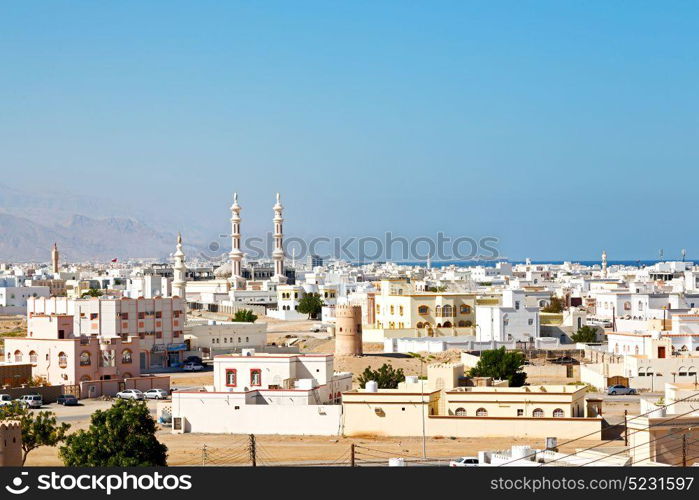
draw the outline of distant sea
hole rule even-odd
[[[430,266],[437,268],[454,265],[460,267],[473,267],[477,266],[490,267],[494,267],[499,262],[509,262],[513,264],[526,264],[525,260],[513,260],[502,259],[498,260],[493,260],[443,261],[432,261]],[[653,265],[659,262],[667,262],[668,258],[663,260],[611,260],[607,261],[608,266],[626,266],[645,267]],[[597,260],[571,260],[565,261],[559,260],[530,261],[532,265],[543,264],[561,265],[565,262],[570,262],[587,266],[601,265],[601,261]],[[426,261],[415,261],[411,262],[397,262],[395,264],[413,266],[426,266]],[[685,261],[696,265],[696,261],[690,260]]]

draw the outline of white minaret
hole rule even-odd
[[[280,201],[280,194],[276,193],[276,203],[273,208],[274,212],[274,216],[273,220],[274,224],[274,249],[272,255],[274,263],[274,275],[272,278],[273,281],[283,283],[287,280],[284,274],[284,263],[283,240],[283,226],[282,228],[283,219],[282,215],[283,207]]]
[[[172,295],[177,296],[186,300],[186,279],[185,275],[186,271],[185,260],[185,255],[182,248],[182,239],[181,234],[178,233],[176,252],[173,254],[174,260],[174,277],[172,285]]]
[[[607,255],[606,250],[603,250],[602,255],[602,276],[603,278],[607,278]]]
[[[244,279],[242,278],[241,265],[243,254],[240,248],[240,214],[241,208],[238,202],[237,191],[233,196],[233,204],[231,207],[231,247],[232,249],[229,255],[231,260],[231,281],[235,289],[236,288],[241,288],[244,284]]]

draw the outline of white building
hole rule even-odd
[[[214,385],[203,391],[175,391],[172,396],[173,433],[179,432],[335,435],[341,433],[341,393],[352,388],[352,373],[335,373],[333,369],[333,356],[320,354],[257,354],[252,350],[245,350],[242,354],[215,356],[214,361]]]
[[[489,341],[511,341],[532,342],[539,337],[539,309],[535,307],[526,307],[525,302],[525,292],[521,290],[504,290],[502,300],[502,305],[476,305],[476,340],[480,342]]]
[[[4,286],[0,288],[0,314],[26,314],[28,300],[38,297],[50,297],[50,288],[47,286]]]

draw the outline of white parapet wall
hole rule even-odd
[[[228,434],[269,434],[292,435],[325,435],[329,436],[340,435],[342,431],[342,405],[301,405],[297,406],[268,404],[246,404],[236,398],[229,398],[227,393],[173,393],[172,412],[173,419],[182,418],[182,427],[178,430],[173,425],[173,432],[213,433]]]

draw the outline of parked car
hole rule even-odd
[[[480,464],[477,457],[471,457],[467,456],[465,457],[461,457],[455,460],[450,461],[449,464],[450,467],[476,467]]]
[[[119,399],[142,400],[146,399],[142,391],[135,389],[127,389],[117,393],[116,396]]]
[[[22,395],[17,401],[21,404],[30,408],[41,408],[43,405],[43,401],[41,395]]]
[[[199,364],[203,364],[203,361],[201,357],[192,355],[185,358],[183,362],[184,364],[191,363]]]
[[[613,385],[608,388],[607,395],[634,395],[637,393],[635,389],[630,388],[623,385]]]
[[[12,403],[12,399],[9,394],[0,394],[0,406],[4,406],[11,405]]]
[[[144,395],[146,399],[167,399],[168,395],[166,391],[162,389],[157,388],[153,388],[148,390],[144,392]]]
[[[79,404],[76,396],[69,394],[65,394],[67,395],[60,395],[57,399],[57,404],[67,406],[75,406]]]
[[[199,363],[195,363],[189,362],[184,365],[183,368],[184,371],[200,371],[204,369],[203,365]]]

